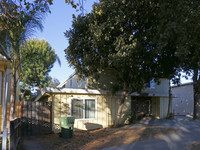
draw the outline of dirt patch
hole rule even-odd
[[[189,146],[188,145],[188,150],[200,150],[200,142],[198,142],[193,144]]]
[[[129,144],[130,143],[138,141],[151,139],[160,137],[164,135],[173,133],[179,130],[160,127],[136,127],[138,128],[124,129],[114,129],[112,128],[102,129],[91,131],[75,131],[74,133],[74,137],[70,139],[66,139],[62,138],[57,134],[52,134],[39,137],[25,140],[25,146],[27,146],[26,143],[30,143],[32,140],[32,145],[36,145],[34,146],[41,147],[37,150],[50,150],[54,149],[59,150],[66,150],[64,149],[71,150],[96,150],[117,145]],[[28,149],[28,147],[27,147],[23,149]]]

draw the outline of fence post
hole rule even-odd
[[[7,148],[6,149],[7,145],[7,130],[6,126],[4,126],[3,131],[3,139],[2,146],[2,150],[6,150]]]

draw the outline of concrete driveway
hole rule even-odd
[[[187,148],[186,147],[194,143],[199,142],[200,142],[200,122],[194,121],[187,121],[167,120],[150,120],[146,119],[148,120],[142,120],[141,122],[141,126],[155,126],[166,127],[171,128],[180,129],[180,131],[169,135],[164,136],[160,138],[143,141],[140,141],[125,145],[118,146],[114,146],[109,148],[105,148],[104,150],[187,150]]]

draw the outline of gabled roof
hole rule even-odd
[[[62,88],[70,79],[76,75],[75,72],[73,74],[69,76],[66,80],[58,85],[57,88]]]

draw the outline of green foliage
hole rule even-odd
[[[31,88],[26,86],[27,87],[23,86],[20,86],[19,100],[22,101],[23,100],[27,101],[31,101],[31,100],[33,96],[32,91],[31,93]]]
[[[170,67],[175,64],[166,65],[166,60],[172,62],[176,57],[170,57],[172,56],[168,49],[171,46],[168,44],[162,48],[162,52],[158,44],[152,40],[154,36],[153,34],[156,30],[158,18],[155,16],[160,12],[157,8],[157,1],[138,1],[140,0],[132,1],[102,0],[99,4],[94,4],[93,12],[84,16],[79,16],[74,18],[72,28],[64,34],[69,40],[69,47],[65,50],[66,54],[66,57],[69,62],[76,70],[79,75],[83,77],[92,76],[97,79],[99,78],[100,74],[105,74],[108,76],[112,76],[115,80],[110,88],[116,90],[123,90],[131,92],[136,91],[140,92],[146,82],[148,82],[153,78],[168,77],[172,76],[176,67]]]
[[[199,23],[200,9],[200,0],[195,0],[191,1],[189,0],[175,1],[167,0],[159,3],[159,13],[157,13],[157,24],[155,27],[156,32],[152,32],[152,40],[159,45],[161,51],[159,52],[164,54],[168,53],[170,57],[169,58],[175,57],[174,61],[170,61],[169,59],[165,59],[167,60],[165,71],[169,65],[176,66],[175,71],[176,77],[174,81],[179,83],[180,77],[180,70],[186,73],[185,77],[187,78],[192,77],[193,81],[194,91],[194,118],[200,118],[199,112],[200,108],[199,106],[200,98],[200,80],[199,76],[200,68],[200,49],[199,36],[200,28]],[[165,49],[167,51],[162,51]]]
[[[0,1],[0,36],[1,34],[0,42],[0,53],[7,58],[7,59],[10,63],[12,71],[11,94],[11,99],[10,101],[11,105],[10,118],[13,119],[15,118],[15,104],[17,92],[17,87],[18,79],[17,72],[18,70],[18,75],[20,76],[19,72],[20,68],[20,47],[24,42],[28,35],[30,35],[34,29],[42,29],[41,20],[43,17],[46,11],[47,10],[48,10],[48,6],[46,6],[41,3],[33,3],[29,6],[31,7],[25,7],[30,4],[28,3],[25,4],[25,0],[23,1],[4,0]],[[45,7],[46,9],[46,10],[42,11]]]
[[[137,119],[135,110],[133,108],[132,110],[130,109],[126,114],[126,116],[128,120],[128,124],[132,124],[136,122]]]
[[[52,78],[50,77],[51,80],[49,85],[47,86],[49,87],[56,88],[60,83],[60,81],[56,78]]]
[[[34,87],[35,86],[40,87],[44,87],[48,85],[49,85],[50,81],[48,74],[53,66],[53,65],[57,58],[57,56],[52,48],[47,41],[43,40],[29,39],[31,40],[26,41],[26,43],[21,47],[20,52],[21,56],[22,74],[22,78],[21,80],[25,86],[26,83],[26,85]]]

